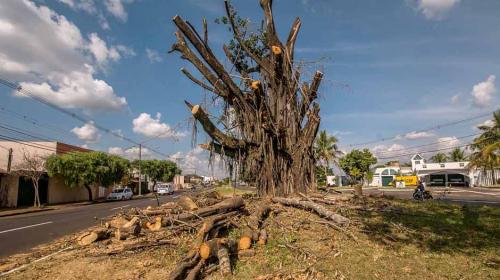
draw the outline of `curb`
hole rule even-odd
[[[27,214],[40,212],[44,212],[59,209],[57,208],[44,208],[42,209],[35,209],[26,211],[22,211],[5,214],[0,213],[0,218],[13,216]]]

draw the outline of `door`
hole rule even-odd
[[[445,186],[445,181],[446,177],[445,174],[431,174],[430,177],[430,185],[433,186]]]
[[[19,179],[18,193],[17,200],[17,207],[29,206],[33,206],[34,202],[35,195],[35,191],[32,182],[30,178],[21,176]],[[47,204],[48,190],[48,176],[43,176],[39,181],[39,195],[41,204]]]
[[[389,185],[393,180],[393,176],[382,176],[382,186],[389,186]]]
[[[452,184],[452,186],[465,186],[465,176],[461,174],[448,174],[448,184]]]

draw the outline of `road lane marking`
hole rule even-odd
[[[48,222],[47,222],[36,224],[31,225],[17,228],[1,231],[0,230],[0,234],[14,231],[28,228],[44,225],[53,223],[54,222],[50,221]]]
[[[461,190],[453,188],[452,189],[454,190],[466,192],[479,194],[486,195],[496,196],[500,195],[500,194],[493,193],[481,192],[474,191],[468,190]]]
[[[179,195],[176,195],[171,198],[175,198],[174,199],[179,197]]]
[[[126,206],[121,206],[110,209],[110,210],[114,210],[127,207],[131,205],[124,205]]]

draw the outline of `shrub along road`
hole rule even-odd
[[[123,201],[109,202],[78,206],[65,208],[43,212],[0,218],[0,258],[4,258],[15,253],[25,252],[36,246],[89,227],[98,223],[100,219],[110,216],[125,208],[155,206],[157,203],[155,198],[149,198]],[[174,200],[182,193],[177,192],[172,195],[159,197],[161,203]]]

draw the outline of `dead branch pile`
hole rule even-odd
[[[265,227],[264,222],[273,209],[273,202],[281,205],[299,208],[316,214],[338,229],[348,223],[348,219],[327,209],[324,205],[333,205],[335,201],[319,194],[304,195],[300,198],[289,198],[275,197],[269,201],[261,200],[246,206],[243,197],[224,198],[215,192],[181,196],[176,202],[169,202],[157,207],[149,207],[145,209],[132,208],[117,215],[100,227],[81,235],[77,239],[77,243],[82,246],[88,246],[94,244],[98,247],[102,245],[106,245],[105,255],[113,255],[151,247],[180,245],[171,237],[182,232],[195,232],[196,236],[191,243],[187,252],[177,263],[175,267],[170,273],[169,279],[197,279],[218,270],[223,276],[231,275],[235,261],[242,258],[253,257],[256,253],[254,246],[265,245],[269,237]]]

